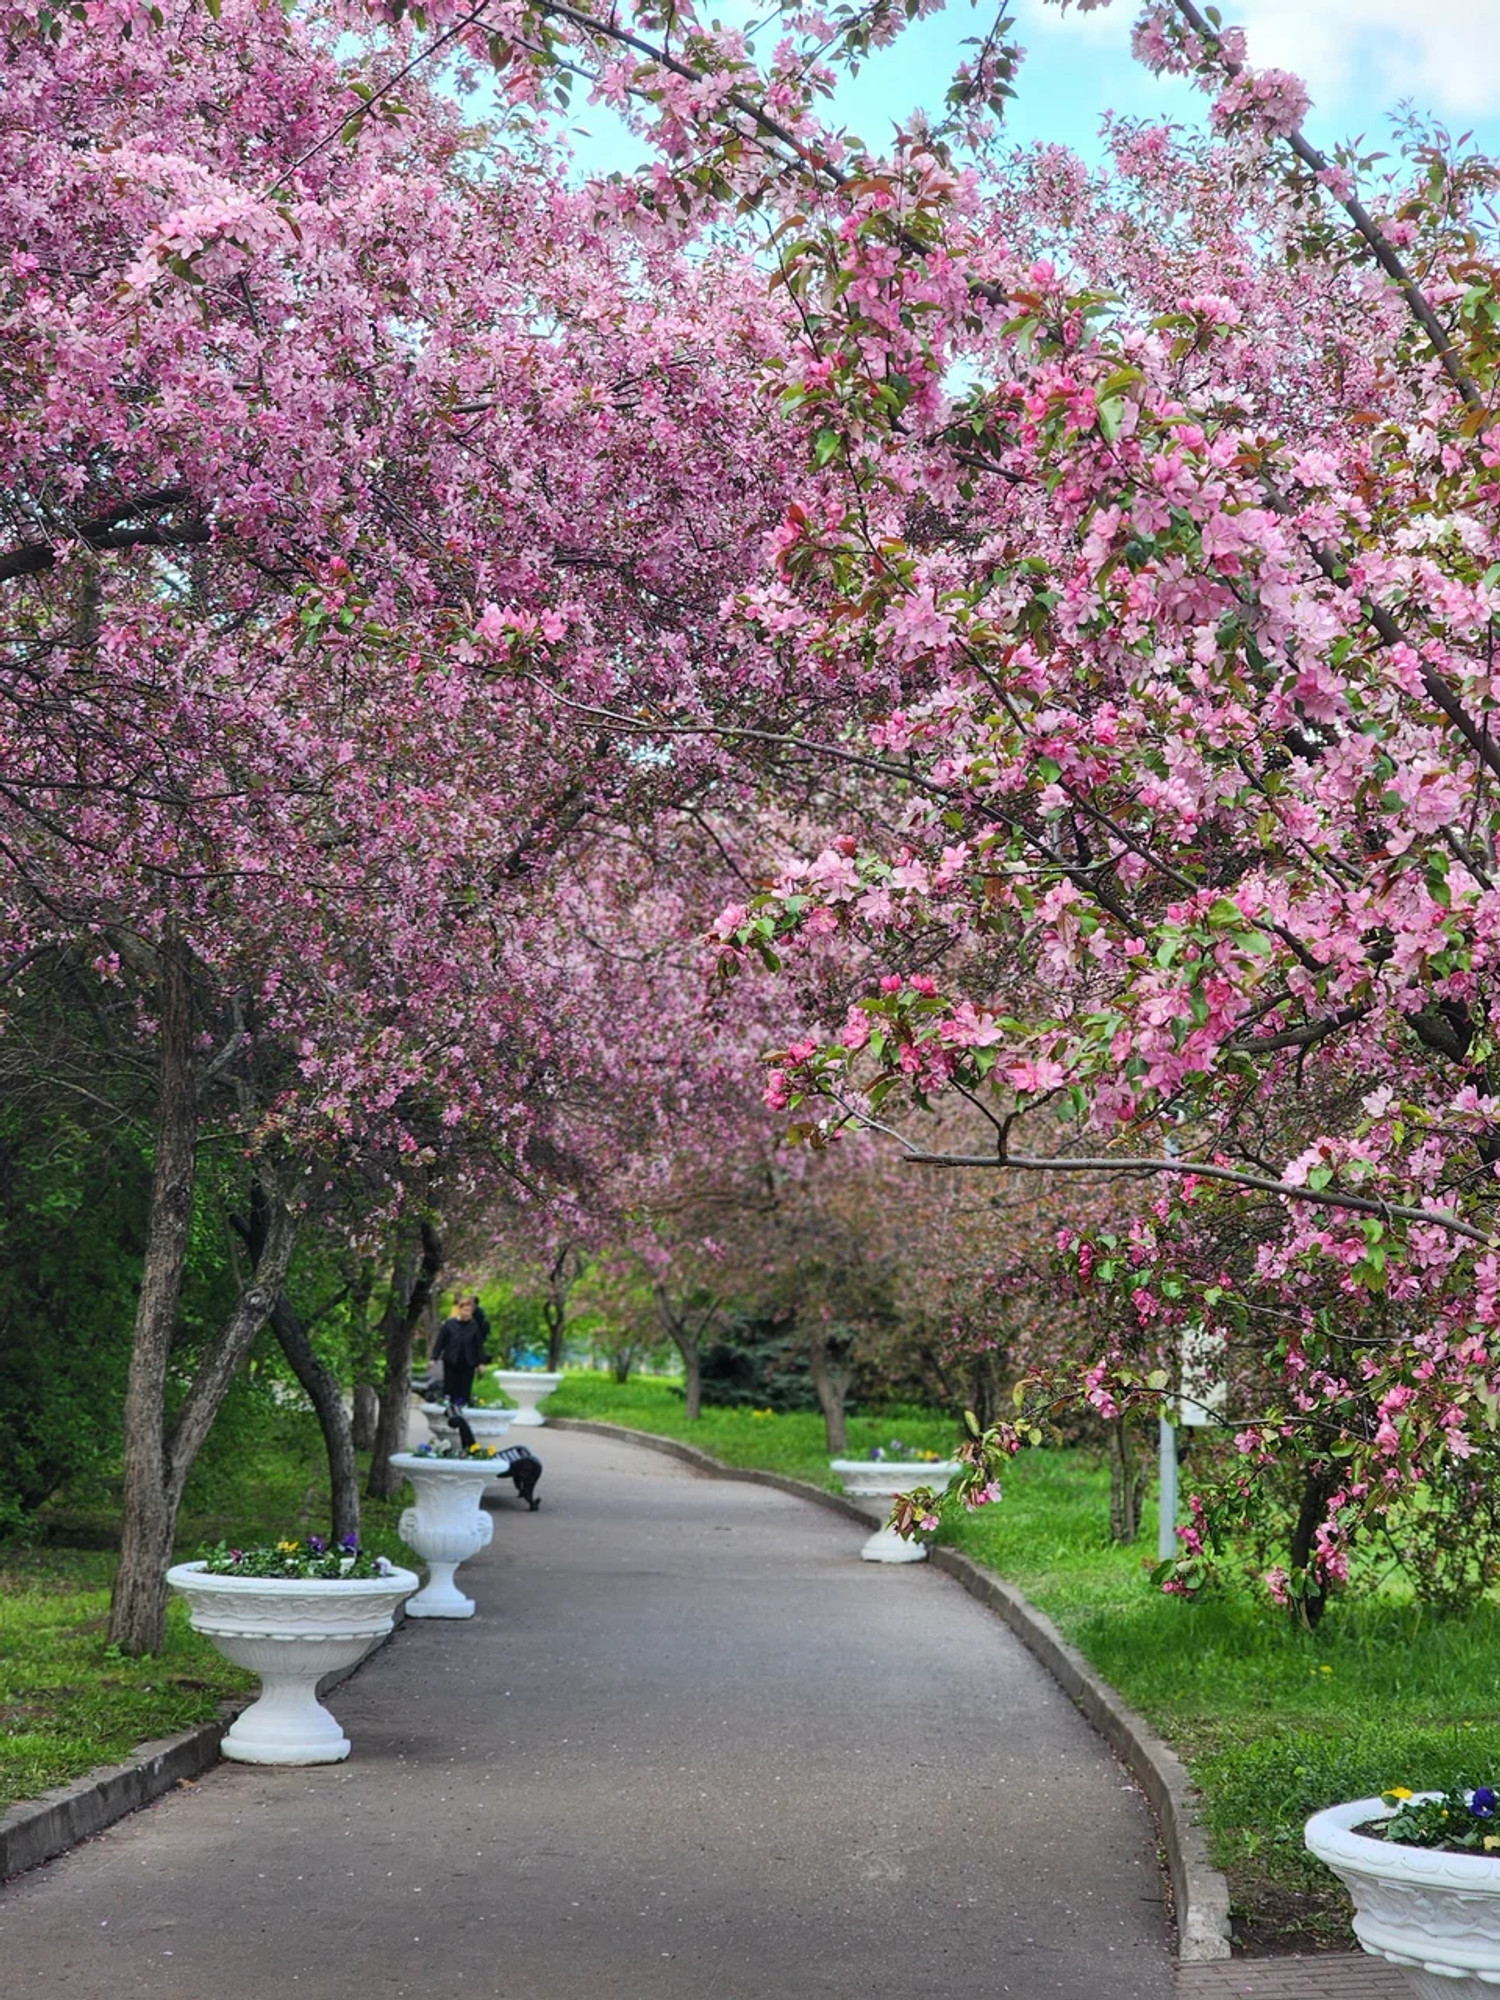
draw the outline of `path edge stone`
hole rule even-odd
[[[221,1702],[216,1718],[177,1735],[143,1742],[127,1762],[96,1767],[81,1777],[31,1800],[20,1801],[0,1815],[0,1884],[53,1859],[130,1814],[150,1804],[184,1780],[196,1778],[219,1761],[221,1740],[236,1716],[248,1705],[249,1698]],[[384,1634],[354,1665],[320,1679],[317,1693],[327,1694],[356,1674],[389,1640],[404,1621],[404,1606],[398,1612],[392,1633]]]
[[[1226,1875],[1212,1866],[1198,1812],[1198,1794],[1181,1759],[1089,1664],[1020,1590],[983,1565],[954,1549],[940,1546],[930,1550],[930,1560],[1001,1619],[1049,1673],[1129,1769],[1153,1807],[1161,1829],[1177,1918],[1179,1963],[1210,1963],[1231,1958],[1230,1889]],[[808,1482],[766,1470],[733,1466],[681,1441],[599,1420],[547,1417],[547,1427],[591,1433],[661,1451],[709,1475],[769,1486],[866,1524],[882,1514]]]

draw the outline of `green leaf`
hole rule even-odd
[[[1120,434],[1128,406],[1122,397],[1112,396],[1101,401],[1097,407],[1098,428],[1107,442],[1113,443]]]

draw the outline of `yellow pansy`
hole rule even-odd
[[[1414,1795],[1411,1789],[1403,1787],[1389,1787],[1384,1796],[1403,1801],[1411,1799]]]
[[[279,1553],[288,1554],[297,1554],[300,1545],[297,1541],[283,1539],[277,1543],[277,1549]]]

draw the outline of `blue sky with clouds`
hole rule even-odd
[[[1362,133],[1373,148],[1386,135],[1385,114],[1404,98],[1439,117],[1455,134],[1470,129],[1487,150],[1500,153],[1500,0],[1307,0],[1218,0],[1225,20],[1245,27],[1252,63],[1294,70],[1306,79],[1314,99],[1308,135],[1323,145]],[[1101,120],[1106,110],[1200,122],[1208,101],[1180,81],[1153,78],[1131,58],[1128,38],[1137,7],[1128,0],[1088,13],[1061,13],[1053,0],[1011,0],[1017,35],[1028,51],[1007,125],[1016,141],[1055,140],[1095,157]],[[981,32],[991,16],[961,3],[914,26],[841,90],[837,108],[843,122],[877,147],[912,107],[939,106],[966,39]],[[594,170],[633,163],[637,151],[600,108],[579,105],[572,123],[590,132],[577,142],[582,163]]]

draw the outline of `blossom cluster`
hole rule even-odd
[[[205,1574],[263,1579],[282,1578],[292,1580],[358,1580],[392,1575],[394,1567],[385,1556],[365,1554],[356,1535],[350,1534],[333,1543],[313,1533],[304,1539],[285,1538],[273,1544],[252,1545],[242,1548],[223,1543],[204,1549],[201,1565]]]

